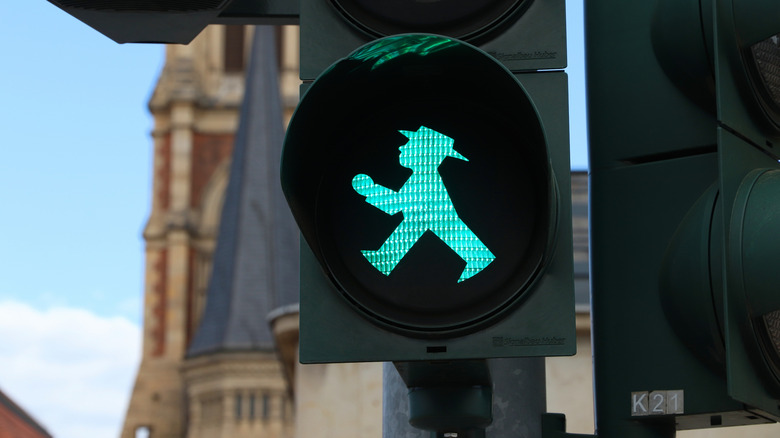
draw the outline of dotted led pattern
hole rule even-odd
[[[362,250],[363,254],[370,263],[385,275],[389,275],[400,261],[425,232],[431,231],[465,261],[466,265],[459,279],[459,283],[477,274],[487,267],[496,257],[459,217],[437,168],[447,156],[469,161],[453,149],[453,139],[429,128],[422,126],[416,131],[399,131],[410,140],[400,148],[401,153],[399,159],[401,165],[410,169],[414,172],[398,192],[377,184],[368,175],[362,174],[355,176],[352,182],[353,187],[370,204],[390,215],[402,212],[403,220],[378,250]]]

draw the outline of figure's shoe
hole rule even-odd
[[[385,275],[388,276],[398,262],[397,261],[393,263],[393,261],[387,259],[387,255],[385,251],[377,250],[362,250],[361,252],[368,261],[379,271]]]
[[[494,259],[495,261],[495,256],[491,252],[485,248],[487,252],[486,257],[482,258],[473,258],[470,260],[466,260],[467,264],[458,280],[458,284],[459,283],[477,274],[487,267]]]

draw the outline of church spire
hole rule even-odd
[[[274,350],[274,344],[267,320],[268,313],[279,307],[297,302],[298,282],[298,233],[282,195],[279,180],[279,166],[284,133],[278,82],[278,71],[274,28],[259,25],[255,32],[246,85],[246,92],[235,142],[229,181],[220,223],[218,241],[213,261],[212,276],[207,290],[206,305],[200,324],[187,352],[188,357],[225,351]]]

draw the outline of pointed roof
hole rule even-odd
[[[0,390],[0,438],[51,438],[50,434],[25,411],[5,394]]]
[[[284,135],[278,79],[275,34],[271,26],[258,26],[255,31],[243,105],[233,153],[230,175],[223,208],[217,245],[213,259],[213,270],[207,292],[206,305],[200,324],[186,354],[190,357],[223,351],[274,350],[274,342],[267,318],[271,311],[298,302],[298,232],[281,191],[279,171],[282,144]]]

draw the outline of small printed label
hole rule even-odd
[[[660,391],[640,391],[631,393],[631,416],[673,415],[684,413],[684,390],[662,390]]]
[[[526,52],[520,51],[514,53],[494,52],[489,52],[490,55],[501,61],[514,61],[537,60],[557,59],[558,55],[558,51],[539,50],[535,51],[530,51]]]
[[[566,339],[557,337],[532,337],[516,338],[501,336],[492,337],[492,343],[493,347],[514,347],[531,346],[554,345],[564,345]]]

